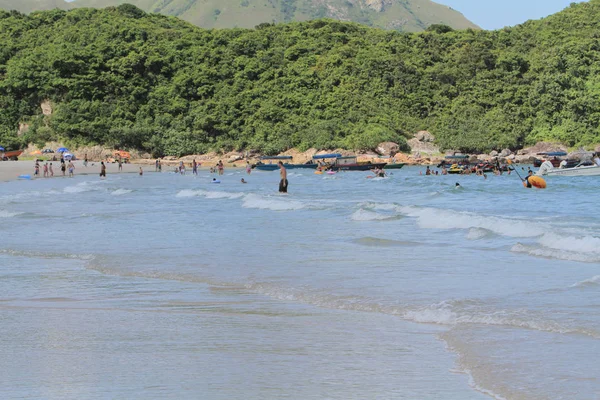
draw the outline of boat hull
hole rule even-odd
[[[373,163],[371,164],[353,164],[333,165],[328,169],[335,171],[368,171],[372,169],[379,168],[383,168],[388,164],[384,163]]]
[[[388,164],[384,166],[384,169],[400,169],[406,165],[402,163],[397,163],[395,164]]]
[[[545,172],[543,175],[550,176],[600,176],[600,166],[580,166],[582,167],[566,168],[562,169],[560,168],[556,168]]]
[[[283,164],[283,166],[287,169],[315,169],[317,168],[317,164]],[[260,164],[255,166],[255,169],[265,171],[274,171],[279,169],[279,166],[276,164]]]

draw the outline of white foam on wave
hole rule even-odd
[[[242,207],[246,208],[261,209],[266,209],[274,211],[290,211],[303,209],[308,206],[304,203],[293,200],[286,200],[282,197],[280,198],[266,197],[254,194],[249,194],[244,196]]]
[[[243,197],[244,193],[213,191],[198,190],[184,189],[177,193],[176,197],[181,198],[200,197],[204,197],[210,199],[235,199]]]
[[[526,310],[492,310],[475,300],[452,300],[426,306],[394,305],[381,304],[359,296],[339,296],[308,290],[304,288],[285,288],[274,284],[252,282],[244,286],[248,290],[280,300],[299,302],[325,308],[377,313],[399,316],[403,319],[414,322],[450,326],[468,325],[472,324],[515,327],[541,331],[565,334],[580,334],[600,339],[600,332],[590,328],[574,326],[566,326],[545,317],[537,316]]]
[[[23,214],[23,212],[12,212],[5,210],[0,210],[0,218],[10,218]]]
[[[590,263],[600,262],[600,254],[596,253],[583,253],[565,250],[555,249],[544,247],[525,245],[521,243],[518,243],[511,248],[511,252],[522,253],[537,257],[547,258],[571,261]]]
[[[400,207],[396,204],[390,203],[381,203],[365,202],[359,204],[359,207],[368,209],[372,210],[391,211],[399,211]]]
[[[572,252],[589,253],[594,253],[600,255],[600,239],[592,236],[584,236],[580,237],[572,236],[563,236],[552,233],[546,233],[537,241],[545,247],[560,250],[564,250]]]
[[[570,286],[572,287],[584,287],[589,286],[600,285],[600,275],[597,275],[593,277],[592,278],[581,281]]]
[[[471,228],[466,236],[468,240],[479,240],[484,238],[490,235],[491,232],[485,229],[481,228]]]
[[[386,214],[377,213],[372,211],[366,210],[361,208],[353,213],[351,217],[352,221],[383,221],[397,219],[400,217],[398,215]]]
[[[110,193],[114,196],[119,196],[127,194],[133,192],[133,190],[127,189],[118,189]]]
[[[82,182],[82,183],[72,186],[68,186],[63,189],[63,192],[73,194],[86,192],[96,190],[96,188],[86,182]]]
[[[407,216],[416,218],[419,226],[425,229],[467,229],[478,228],[487,230],[500,235],[512,237],[535,237],[543,235],[546,228],[539,223],[513,218],[480,215],[475,213],[431,208],[422,208],[411,206],[398,207],[400,211]]]

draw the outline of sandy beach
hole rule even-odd
[[[54,176],[50,178],[43,178],[43,164],[46,162],[40,162],[40,177],[34,177],[34,169],[35,161],[31,160],[25,161],[4,161],[0,162],[0,182],[4,182],[19,179],[19,175],[28,175],[33,179],[40,179],[63,178],[60,168],[60,161],[53,161]],[[87,167],[83,166],[83,161],[74,161],[75,169],[75,175],[91,175],[100,173],[100,162],[89,162]],[[139,173],[140,164],[122,164],[122,171],[118,171],[118,164],[114,163],[106,163],[107,167],[107,175],[123,173]],[[154,166],[150,167],[146,165],[142,167],[146,173],[154,170]]]

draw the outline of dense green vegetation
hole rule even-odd
[[[446,6],[427,0],[321,0],[246,0],[125,0],[75,0],[71,5],[78,7],[86,7],[103,8],[109,6],[117,6],[124,3],[130,3],[145,11],[175,16],[204,28],[252,28],[261,23],[276,23],[328,18],[357,22],[370,26],[409,32],[422,31],[432,24],[444,23],[456,29],[478,28],[460,13]],[[0,0],[1,1],[20,1],[22,0]]]
[[[442,147],[475,152],[517,147],[540,140],[559,140],[570,146],[599,143],[600,101],[600,0],[575,5],[550,18],[496,31],[454,31],[439,24],[420,34],[397,33],[329,20],[260,26],[256,29],[204,30],[172,17],[148,15],[129,4],[103,10],[84,9],[39,12],[28,15],[0,12],[0,144],[6,147],[61,138],[80,144],[95,143],[148,150],[156,155],[182,155],[216,149],[255,149],[271,154],[292,147],[368,149],[385,140],[401,142],[419,129],[431,130]],[[40,102],[50,98],[55,108],[52,116],[41,116]],[[21,121],[32,124],[29,132],[18,138],[15,130]]]

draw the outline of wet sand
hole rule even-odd
[[[54,176],[49,178],[43,178],[43,164],[46,162],[40,162],[40,177],[34,177],[34,171],[35,161],[29,160],[27,161],[4,161],[0,162],[0,182],[19,179],[19,175],[29,175],[31,179],[40,179],[63,178],[60,168],[60,161],[53,161]],[[99,175],[100,171],[100,162],[89,162],[87,167],[83,166],[83,161],[74,161],[75,168],[74,175],[91,175],[95,174]],[[130,173],[139,173],[139,169],[141,165],[133,164],[123,164],[122,171],[118,171],[118,164],[114,163],[106,163],[107,169],[107,174]],[[147,165],[143,165],[144,173],[154,171],[154,168]],[[68,170],[66,174],[68,178]]]

